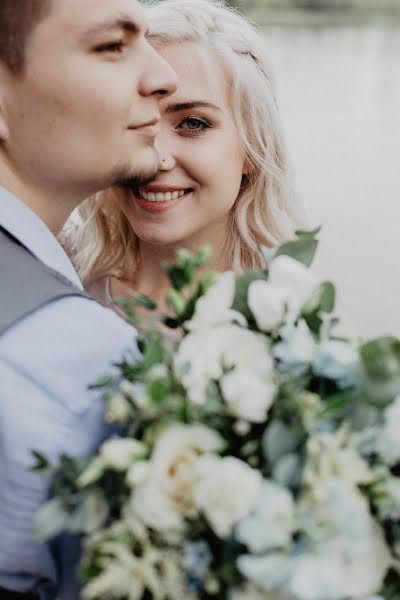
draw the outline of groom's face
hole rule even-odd
[[[34,29],[28,41],[25,69],[18,75],[9,74],[4,113],[8,132],[3,142],[11,166],[33,185],[47,185],[60,190],[68,186],[78,193],[89,194],[115,182],[140,175],[149,176],[156,172],[158,160],[154,147],[154,139],[158,126],[154,124],[159,117],[159,99],[175,90],[176,76],[173,70],[154,50],[148,43],[145,36],[147,27],[142,9],[136,0],[52,0],[50,12]]]

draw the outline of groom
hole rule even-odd
[[[146,41],[146,23],[142,9],[136,0],[0,0],[0,12],[0,599],[31,598],[73,600],[78,597],[74,576],[78,556],[71,539],[63,537],[50,545],[35,544],[32,533],[32,518],[48,494],[49,482],[31,472],[33,448],[56,460],[62,452],[81,456],[92,451],[105,435],[101,404],[87,386],[119,359],[126,348],[134,348],[134,331],[111,311],[85,296],[73,267],[54,236],[60,231],[67,218],[85,197],[112,184],[131,185],[149,180],[156,173],[158,160],[153,146],[159,117],[158,101],[176,89],[176,75]]]

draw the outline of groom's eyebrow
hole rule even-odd
[[[123,14],[120,14],[115,18],[97,22],[84,32],[83,37],[85,39],[93,37],[98,34],[113,30],[118,29],[131,34],[137,35],[142,32],[147,36],[147,32],[137,21],[133,20],[131,16]]]
[[[200,100],[194,101],[169,104],[165,109],[164,113],[169,114],[189,110],[197,108],[207,108],[217,110],[222,110],[218,106],[212,103],[206,101]]]

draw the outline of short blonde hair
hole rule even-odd
[[[265,266],[259,248],[260,244],[273,246],[292,237],[295,229],[303,224],[302,210],[293,192],[292,179],[275,93],[274,82],[263,38],[255,26],[244,17],[218,0],[164,0],[147,4],[146,9],[150,27],[149,41],[156,48],[187,42],[207,43],[217,54],[230,78],[232,109],[244,155],[250,168],[249,175],[244,176],[240,191],[231,212],[230,233],[226,242],[225,252],[230,268],[238,272],[244,269]],[[138,241],[125,216],[113,200],[112,188],[84,202],[80,211],[84,222],[77,254],[77,266],[83,281],[87,284],[110,272],[122,278],[131,277],[137,265]]]

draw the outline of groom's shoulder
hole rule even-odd
[[[22,377],[36,382],[54,397],[77,398],[76,409],[85,405],[87,397],[87,387],[112,368],[112,364],[119,361],[128,352],[138,355],[135,330],[109,309],[88,298],[77,296],[71,296],[54,301],[31,314],[18,323],[0,338],[0,360],[9,365]],[[82,398],[83,404],[79,403],[78,398]]]

